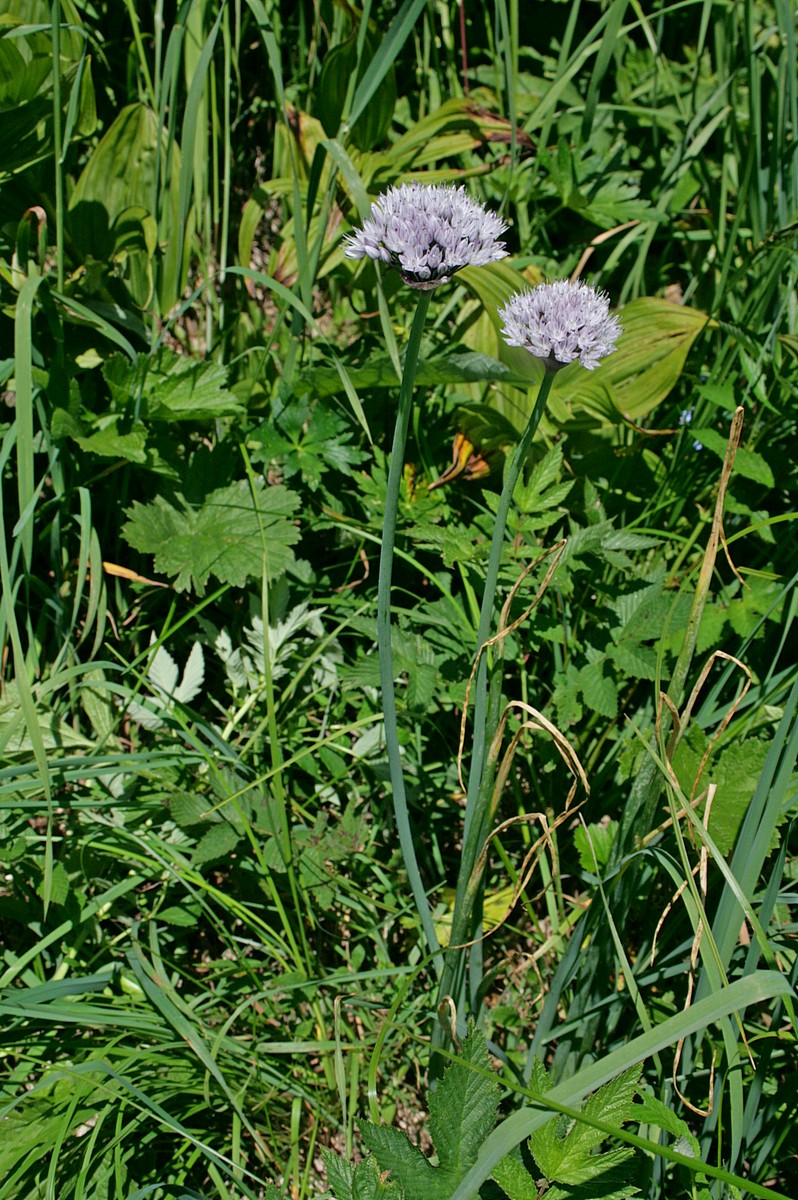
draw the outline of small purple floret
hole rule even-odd
[[[370,257],[396,269],[406,284],[417,289],[428,290],[449,281],[456,272],[469,265],[484,265],[505,257],[507,253],[503,243],[497,240],[507,227],[496,215],[468,197],[463,187],[413,183],[390,188],[372,204],[370,215],[361,228],[346,237],[346,256],[355,259]]]
[[[610,313],[608,296],[581,282],[558,281],[539,285],[534,289],[514,294],[498,313],[503,322],[502,334],[508,345],[522,347],[543,361],[548,370],[557,370],[576,359],[589,370],[594,369],[602,358],[613,352],[622,328],[618,319]]]

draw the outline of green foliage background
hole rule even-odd
[[[0,762],[2,1046],[0,1200],[295,1196],[416,1195],[402,1163],[435,1180],[435,1196],[556,1196],[795,1196],[795,988],[796,492],[798,109],[795,11],[785,0],[535,3],[284,4],[261,0],[0,0],[0,473],[2,477]],[[594,373],[561,371],[513,507],[499,583],[509,622],[535,607],[502,644],[509,758],[484,885],[485,938],[471,952],[471,989],[453,1030],[464,1051],[428,1096],[429,1042],[438,1021],[436,983],[398,843],[388,791],[375,646],[376,581],[391,425],[414,299],[395,276],[345,258],[343,238],[387,186],[412,179],[458,183],[508,220],[509,261],[465,272],[435,295],[422,349],[399,519],[393,635],[404,759],[418,862],[440,940],[450,932],[462,832],[460,730],[503,463],[533,406],[541,368],[501,341],[495,309],[518,287],[581,273],[609,292],[625,330],[617,351]],[[522,726],[522,703],[542,714],[572,746],[589,784],[565,812],[572,776],[551,735]],[[733,413],[740,406],[744,429],[725,492],[718,555],[707,558]],[[469,1125],[452,1117],[472,1088],[485,1105]],[[611,1175],[636,1136],[634,1180]]]

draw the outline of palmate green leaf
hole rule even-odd
[[[226,386],[227,372],[224,366],[211,360],[196,361],[163,349],[155,357],[140,355],[137,364],[133,365],[125,355],[112,354],[103,365],[103,375],[109,387],[114,405],[118,410],[126,411],[136,404],[140,417],[155,421],[208,420],[239,414],[244,406]]]
[[[180,508],[159,497],[149,504],[134,503],[126,512],[128,519],[121,534],[134,549],[153,555],[156,572],[175,576],[174,585],[177,591],[193,590],[201,596],[210,577],[242,588],[250,578],[262,578],[264,565],[271,580],[278,578],[294,560],[292,548],[299,538],[299,531],[290,520],[300,503],[297,494],[281,486],[269,487],[262,481],[255,483],[254,494],[247,481],[239,481],[212,491],[199,509],[191,509],[181,495],[177,497]]]
[[[578,1186],[612,1171],[635,1154],[631,1148],[623,1148],[599,1154],[592,1153],[606,1136],[602,1131],[579,1121],[569,1123],[564,1117],[554,1117],[530,1136],[529,1147],[537,1165],[546,1178],[557,1183]],[[620,1129],[631,1114],[641,1068],[637,1063],[605,1085],[586,1102],[583,1109],[584,1114]],[[550,1079],[541,1064],[535,1063],[533,1084],[534,1089],[544,1094],[551,1089]],[[613,1178],[608,1195],[629,1196],[636,1193],[636,1188],[620,1192],[616,1189],[624,1183]]]

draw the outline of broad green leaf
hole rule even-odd
[[[352,1200],[352,1188],[353,1176],[356,1168],[354,1164],[348,1162],[339,1155],[325,1148],[322,1152],[322,1157],[325,1165],[327,1176],[327,1181],[332,1193],[334,1200]]]
[[[733,472],[771,489],[775,482],[772,468],[758,452],[742,447],[737,450],[734,460]],[[723,460],[727,451],[728,439],[716,430],[708,428],[691,429],[691,435],[706,448]]]
[[[199,642],[195,642],[192,647],[184,669],[180,684],[173,693],[176,701],[182,703],[189,703],[200,693],[204,680],[204,659],[202,647]]]
[[[70,888],[69,876],[62,862],[56,861],[53,865],[49,890],[49,903],[57,905],[63,905],[69,896]],[[43,897],[44,893],[44,882],[43,878],[36,890],[38,896]]]
[[[189,240],[193,228],[190,219],[182,228],[179,219],[179,193],[180,153],[174,140],[169,147],[166,130],[160,127],[156,114],[143,103],[134,103],[122,109],[89,157],[70,197],[67,226],[79,250],[84,256],[100,262],[108,262],[118,250],[115,222],[128,209],[142,210],[151,217],[159,220],[158,243],[166,247],[177,239]],[[145,250],[128,251],[128,285],[134,298],[142,305],[147,304],[151,287],[151,265]],[[163,313],[170,310],[178,298],[178,280],[161,281],[160,306]]]
[[[239,481],[213,491],[199,508],[193,509],[178,495],[179,508],[160,497],[146,505],[136,501],[126,512],[128,519],[122,530],[124,539],[137,550],[154,555],[155,571],[175,577],[174,586],[179,591],[194,590],[201,596],[210,576],[242,588],[250,578],[261,579],[265,565],[270,579],[275,580],[293,561],[293,547],[300,534],[290,519],[298,507],[300,497],[282,486],[269,487],[262,481],[257,482],[253,494],[248,481]]]
[[[173,696],[177,685],[179,670],[177,664],[165,646],[159,645],[148,667],[147,676],[152,685],[167,698]],[[155,634],[153,633],[150,640],[155,641]]]
[[[196,927],[198,919],[198,913],[197,911],[177,906],[170,906],[158,910],[157,916],[159,920],[176,927],[189,928]]]
[[[766,740],[750,737],[727,746],[717,754],[711,755],[699,779],[698,772],[706,747],[706,739],[699,731],[691,732],[680,741],[674,755],[674,769],[686,795],[699,794],[711,783],[716,785],[709,818],[708,831],[721,854],[728,855],[733,848],[741,825],[749,806],[767,757],[769,744]]]
[[[585,704],[590,709],[596,711],[609,718],[613,718],[617,715],[618,705],[618,697],[616,685],[611,678],[604,674],[603,668],[600,663],[591,663],[580,670],[579,681]]]
[[[548,413],[557,424],[572,420],[579,409],[586,411],[603,423],[617,423],[621,414],[639,422],[667,396],[680,376],[693,341],[711,321],[703,312],[653,297],[645,297],[626,304],[618,313],[623,329],[615,351],[589,373],[577,361],[559,372],[548,406]],[[459,277],[480,298],[492,327],[492,335],[485,321],[479,321],[478,341],[471,344],[512,367],[515,374],[526,376],[531,386],[539,382],[544,367],[524,349],[507,347],[500,336],[500,321],[496,310],[513,292],[531,286],[531,281],[504,262],[481,268],[466,268]],[[498,406],[519,427],[532,401],[514,394]]]
[[[779,972],[756,970],[694,1003],[690,1008],[664,1020],[652,1029],[638,1035],[625,1045],[589,1064],[551,1089],[550,1098],[560,1105],[572,1107],[589,1092],[609,1081],[632,1065],[640,1062],[732,1013],[777,996],[792,996],[793,989],[789,980]],[[502,1158],[551,1119],[543,1105],[514,1113],[504,1119],[483,1143],[477,1162],[457,1187],[449,1200],[471,1200]],[[709,1175],[724,1174],[704,1163],[701,1168]]]
[[[630,638],[620,640],[617,645],[610,645],[607,649],[608,656],[628,677],[655,681],[657,674],[657,655],[654,649],[648,646],[640,644]]]
[[[192,858],[194,865],[200,865],[227,857],[239,842],[241,837],[240,833],[231,825],[225,822],[220,822],[207,829],[194,850]]]
[[[397,1182],[383,1178],[375,1159],[370,1157],[356,1165],[348,1163],[330,1152],[324,1150],[323,1154],[329,1183],[334,1200],[402,1200],[402,1189]]]
[[[619,823],[615,820],[611,820],[605,824],[592,823],[586,828],[580,825],[574,830],[574,842],[579,858],[580,864],[584,870],[594,874],[605,866],[609,860],[611,850],[618,828]]]
[[[612,1171],[635,1154],[629,1147],[598,1154],[593,1152],[605,1139],[606,1135],[591,1125],[577,1120],[572,1123],[560,1115],[530,1135],[529,1147],[537,1165],[547,1178],[560,1184],[579,1185]],[[641,1069],[639,1065],[635,1065],[602,1087],[584,1106],[584,1114],[620,1129],[630,1115]],[[551,1087],[548,1077],[540,1064],[536,1062],[533,1080],[534,1089],[545,1094]]]
[[[101,457],[120,459],[137,463],[145,463],[147,459],[146,444],[148,431],[139,422],[126,430],[124,421],[118,417],[103,417],[98,422],[94,432],[89,433],[82,422],[66,409],[56,408],[51,419],[51,434],[56,441],[69,436],[84,452],[96,454]]]
[[[204,796],[186,792],[172,795],[168,797],[168,807],[173,820],[182,827],[188,827],[202,824],[208,821],[217,822],[221,820],[217,813],[213,812],[213,803]]]

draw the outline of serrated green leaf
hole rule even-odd
[[[103,374],[115,404],[123,411],[136,404],[141,415],[153,421],[208,420],[234,415],[243,411],[242,403],[226,388],[227,374],[225,366],[212,360],[197,361],[163,349],[155,356],[140,355],[137,364],[131,363],[127,357],[120,354],[112,354],[103,365]]]
[[[633,1108],[629,1118],[644,1124],[652,1124],[669,1133],[675,1138],[685,1138],[697,1157],[701,1155],[698,1141],[690,1131],[685,1121],[658,1099],[642,1090]]]
[[[351,1200],[402,1200],[403,1194],[402,1188],[396,1181],[383,1178],[374,1158],[369,1158],[356,1165],[351,1181]],[[340,1199],[336,1194],[336,1200]]]
[[[752,736],[725,747],[721,752],[710,757],[697,784],[697,792],[703,790],[709,782],[716,785],[710,815],[708,830],[719,851],[727,856],[733,848],[741,825],[749,806],[765,763],[769,747],[767,741]],[[705,735],[691,729],[678,745],[673,760],[674,770],[687,797],[694,793],[700,764],[708,745]]]
[[[612,820],[604,824],[592,823],[586,828],[580,825],[574,830],[574,843],[578,853],[580,864],[584,870],[595,874],[597,867],[600,871],[607,864],[618,827],[618,821]]]
[[[188,703],[198,695],[204,682],[204,657],[202,647],[199,642],[195,642],[192,647],[187,660],[180,683],[174,692],[174,697],[177,702]]]
[[[509,1200],[538,1200],[540,1194],[536,1183],[525,1166],[521,1157],[520,1152],[517,1148],[514,1153],[507,1155],[494,1169],[492,1177],[505,1193]]]
[[[226,856],[233,850],[240,840],[241,836],[238,831],[225,821],[214,825],[206,831],[195,848],[192,858],[194,865],[199,865],[218,860]]]
[[[194,793],[183,792],[171,795],[168,800],[168,806],[172,818],[181,828],[202,824],[208,821],[217,822],[221,820],[218,814],[213,812],[213,804],[208,798]]]
[[[655,651],[650,647],[643,645],[630,639],[623,639],[616,645],[609,645],[607,651],[608,655],[625,674],[632,678],[648,680],[656,680],[657,670],[657,656]]]
[[[57,860],[53,865],[49,890],[49,903],[56,905],[63,905],[67,899],[70,891],[70,881],[65,866]],[[41,898],[44,894],[44,879],[35,890]]]
[[[165,646],[159,645],[150,662],[147,673],[148,680],[152,683],[154,687],[166,697],[171,697],[174,693],[177,683],[179,671],[177,664]],[[155,639],[154,633],[151,640]]]
[[[352,1182],[355,1169],[354,1164],[350,1163],[326,1148],[321,1151],[326,1170],[328,1182],[334,1200],[352,1200]]]
[[[255,500],[248,481],[240,481],[213,491],[199,509],[191,509],[180,496],[178,509],[160,496],[146,506],[137,501],[126,512],[128,519],[122,530],[124,539],[136,549],[154,555],[155,571],[175,576],[174,587],[179,591],[194,590],[202,596],[210,576],[242,588],[249,578],[261,578],[265,561],[270,580],[275,580],[293,561],[292,545],[300,538],[298,531],[289,519],[298,508],[299,496],[281,486],[267,487],[261,480],[255,484]]]
[[[76,416],[64,409],[56,409],[51,420],[51,432],[54,439],[71,438],[83,451],[96,454],[101,457],[115,458],[142,464],[147,461],[146,445],[148,433],[142,424],[136,424],[125,430],[121,418],[113,417],[100,419],[93,433],[88,433]]]
[[[590,663],[579,671],[579,684],[587,707],[612,719],[617,715],[618,707],[618,699],[617,688],[613,680],[604,674],[602,663]]]
[[[480,1147],[495,1124],[501,1090],[492,1074],[484,1034],[473,1027],[463,1044],[461,1055],[448,1065],[438,1086],[429,1099],[429,1128],[442,1170],[447,1171],[455,1181],[459,1181],[476,1159]]]
[[[530,1136],[529,1147],[537,1165],[548,1179],[570,1187],[578,1186],[615,1171],[619,1165],[634,1156],[634,1149],[623,1147],[600,1154],[592,1153],[606,1137],[601,1130],[578,1120],[567,1125],[562,1118],[555,1117]],[[584,1114],[620,1129],[631,1113],[642,1066],[635,1064],[596,1092],[583,1106]],[[540,1064],[536,1062],[533,1082],[536,1089],[545,1094],[551,1087],[550,1080]],[[613,1191],[619,1186],[628,1185],[628,1181],[612,1179],[608,1185]],[[634,1195],[634,1189],[624,1195]]]
[[[424,1156],[419,1148],[411,1144],[404,1133],[390,1126],[379,1126],[366,1122],[361,1125],[361,1136],[366,1146],[372,1153],[382,1171],[389,1171],[404,1193],[405,1200],[445,1200],[452,1190],[439,1177],[438,1171]]]
[[[641,1193],[637,1187],[627,1181],[626,1174],[622,1169],[617,1168],[583,1184],[561,1187],[554,1183],[545,1192],[546,1200],[628,1200]]]

